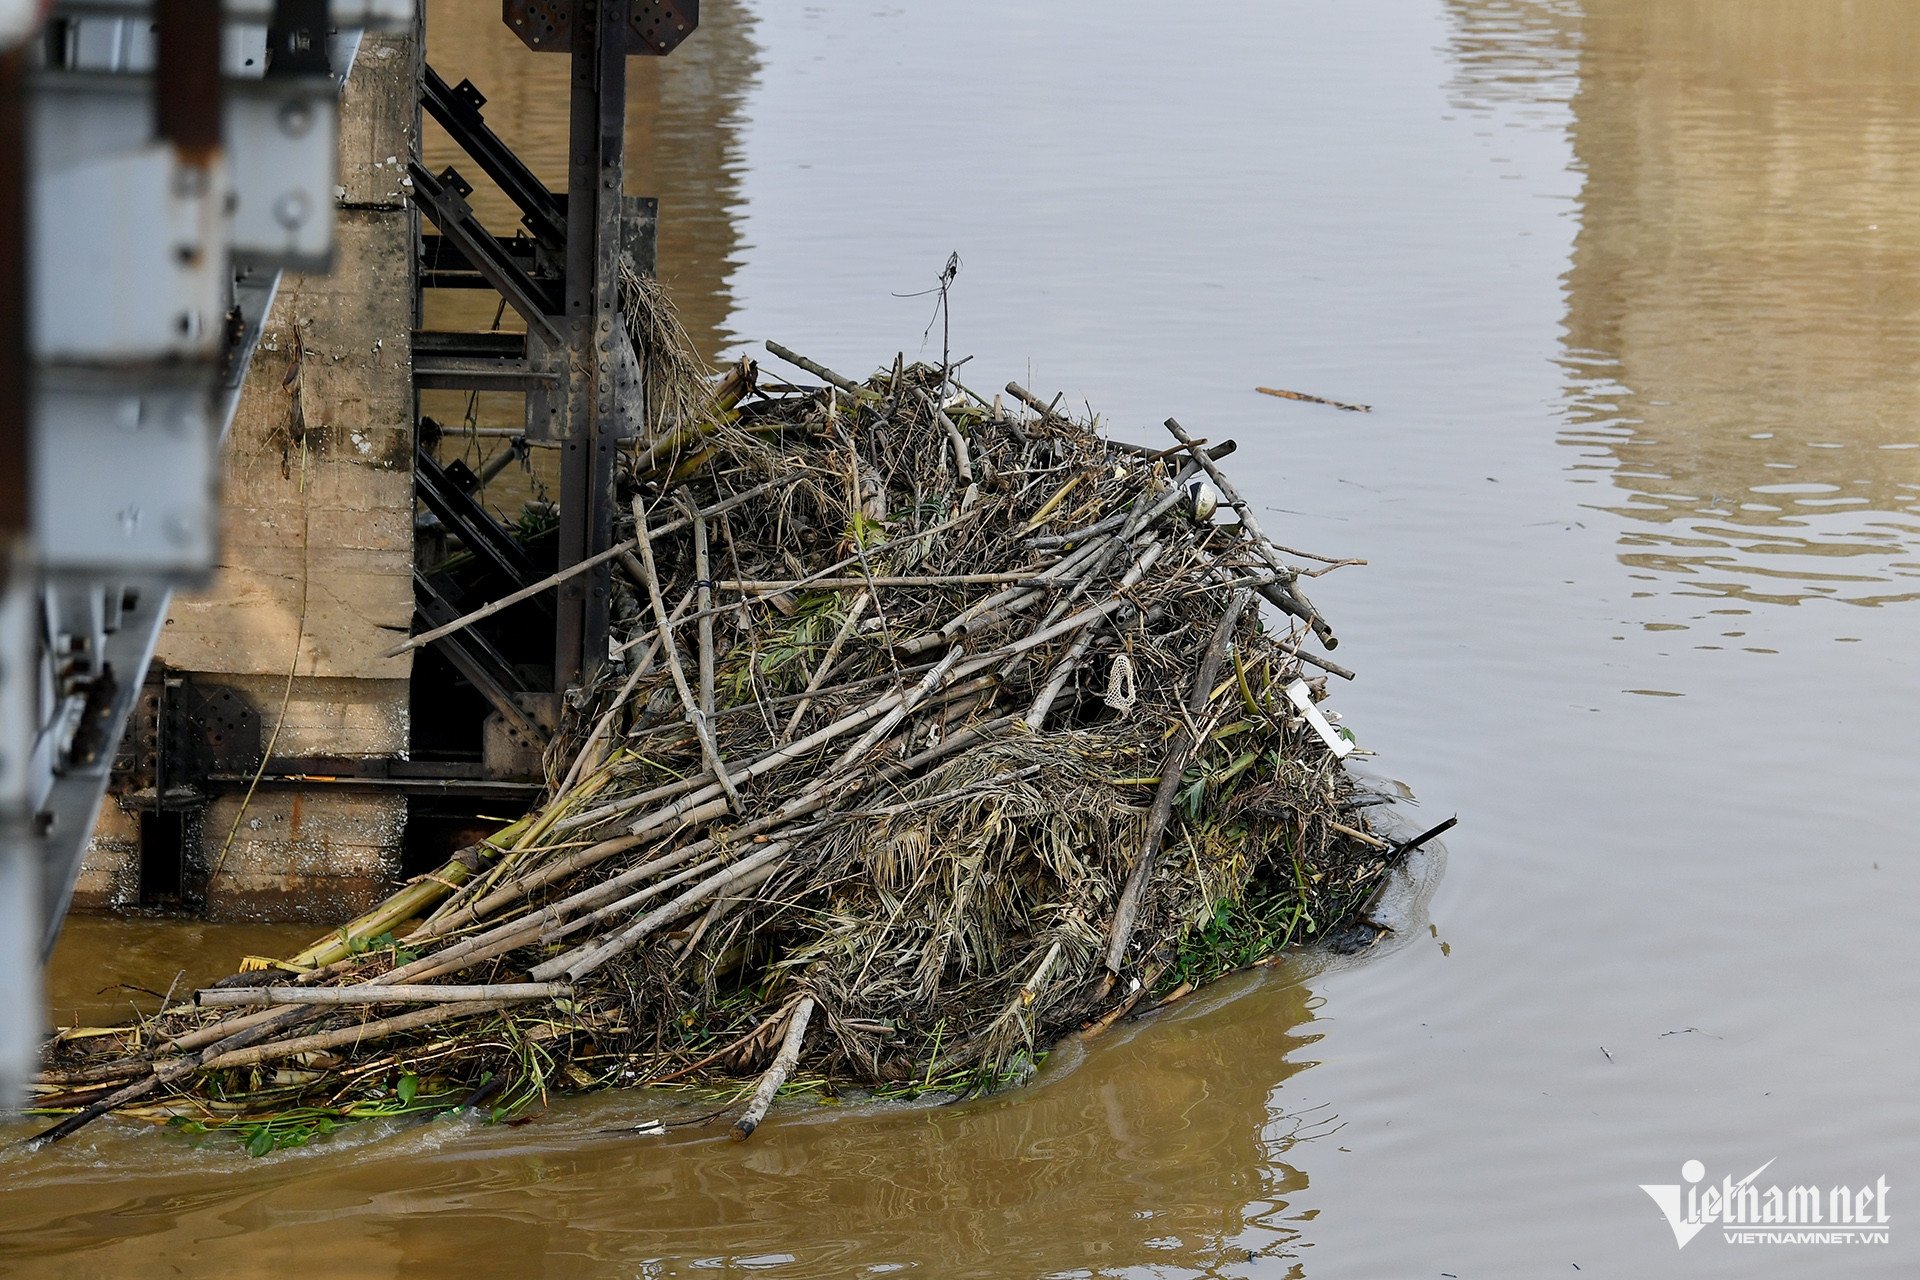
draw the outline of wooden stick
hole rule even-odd
[[[639,680],[650,671],[657,645],[657,641],[631,663],[631,669],[623,685],[598,718],[565,777],[552,793],[557,796],[567,794],[583,774],[592,772],[603,760],[596,753],[611,727],[612,721],[625,706]],[[683,596],[668,621],[669,628],[691,603],[694,595],[690,592]],[[625,651],[617,648],[616,653]]]
[[[1085,580],[1083,570],[1108,548],[1105,542],[1093,542],[1077,548],[1035,576],[1044,581],[1041,587],[1017,587],[993,594],[965,608],[936,631],[901,642],[896,648],[903,655],[917,654],[967,635],[1032,606],[1042,598],[1048,585],[1056,580],[1066,581]]]
[[[743,783],[796,760],[813,750],[890,712],[907,693],[896,690],[802,738],[771,751],[736,771],[735,777]],[[706,782],[661,812],[643,817],[628,827],[629,833],[640,834],[657,829],[690,807],[714,800],[721,793],[716,782]],[[1016,651],[1010,646],[992,651],[961,666],[954,674],[955,679],[975,674]],[[1041,643],[1089,619],[1077,615],[1033,643]],[[699,783],[700,778],[672,785],[678,790]]]
[[[434,905],[475,874],[484,865],[483,842],[459,851],[430,876],[422,877],[354,921],[315,942],[288,962],[296,968],[317,967],[346,957],[352,952],[350,942],[378,936],[391,931]],[[497,832],[492,841],[514,838],[528,829],[529,820],[524,818]]]
[[[1038,570],[918,576],[902,575],[863,577],[812,577],[800,579],[719,579],[711,584],[716,590],[777,593],[805,588],[848,589],[867,587],[913,588],[959,585],[1016,584],[1042,587],[1050,580],[1041,576]]]
[[[412,637],[381,654],[383,658],[392,658],[445,637],[543,592],[601,563],[633,551],[643,540],[637,537],[627,539],[536,582],[480,607],[448,623]],[[713,515],[728,510],[772,489],[778,482],[769,482],[704,510],[706,515]],[[647,532],[647,539],[659,538],[685,527],[689,521],[683,518]]]
[[[1100,627],[1089,627],[1076,640],[1065,656],[1057,663],[1052,676],[1032,704],[1024,721],[1030,729],[1040,730],[1052,705],[1082,662],[1093,641],[1100,631]],[[1142,555],[1122,578],[1115,590],[1116,595],[1123,594],[1136,586],[1151,563]]]
[[[151,1073],[130,1083],[25,1141],[24,1145],[36,1149],[66,1137],[95,1120],[159,1089],[173,1084],[201,1070],[208,1061],[227,1051],[252,1042],[313,1015],[311,1009],[272,1010],[264,1016],[254,1015],[242,1020],[251,1024],[211,1043],[199,1053],[155,1063]]]
[[[661,642],[658,628],[648,628],[610,647],[616,658],[643,644],[647,646],[633,664],[639,669],[650,671],[660,649]],[[694,592],[690,589],[684,593],[669,619],[670,625],[677,626],[684,622],[693,602]],[[644,568],[635,557],[627,556],[621,560],[635,583],[644,585]],[[617,701],[610,711],[619,709]]]
[[[1005,658],[1018,655],[1129,605],[1133,602],[1125,597],[1115,596],[1103,602],[1087,607],[1052,625],[1045,627],[1023,639],[986,653],[962,666],[956,673],[956,677],[972,674]],[[1157,561],[1166,548],[1166,544],[1155,541],[1142,553],[1140,569],[1143,573]]]
[[[1160,972],[1160,968],[1156,966],[1139,979],[1139,985],[1135,988],[1112,1009],[1087,1024],[1081,1029],[1080,1037],[1083,1042],[1095,1039],[1104,1034],[1114,1023],[1127,1014],[1143,1000],[1150,991]],[[1101,994],[1103,999],[1111,985],[1110,981],[1103,986]]]
[[[1169,451],[1135,443],[1108,439],[1103,442],[1110,448],[1138,456],[1149,461],[1165,457]],[[1217,460],[1228,456],[1237,451],[1237,441],[1230,438],[1215,445],[1209,446],[1207,450],[1209,456]]]
[[[1043,420],[1056,416],[1054,407],[1042,401],[1035,395],[1016,382],[1010,382],[1006,386],[1005,390],[1040,415]]]
[[[1171,741],[1161,767],[1161,774],[1140,852],[1129,875],[1111,925],[1105,965],[1110,977],[1119,975],[1135,921],[1190,754],[1199,743],[1191,724],[1183,722]],[[1202,660],[1188,698],[1187,709],[1194,717],[1204,713],[1237,625],[1252,596],[1244,589],[1234,592]]]
[[[547,862],[525,874],[498,886],[463,910],[435,917],[408,936],[407,941],[413,944],[480,921],[502,907],[525,899],[530,893],[578,870],[626,852],[644,843],[641,838],[623,834]]]
[[[1391,856],[1397,858],[1420,848],[1433,839],[1451,829],[1457,824],[1458,819],[1456,814],[1416,836],[1392,847]]]
[[[1169,417],[1164,425],[1206,471],[1220,492],[1240,516],[1251,547],[1277,571],[1289,579],[1285,584],[1274,584],[1261,589],[1261,594],[1279,607],[1302,618],[1330,652],[1337,647],[1338,641],[1329,624],[1291,583],[1296,571],[1284,563],[1266,538],[1249,503],[1177,421]]]
[[[1255,390],[1260,393],[1279,398],[1330,406],[1342,410],[1357,412],[1371,412],[1371,405],[1343,402],[1301,392],[1263,386],[1256,386]]]
[[[711,570],[706,522],[696,507],[693,512],[694,570],[697,608],[700,612],[697,628],[699,691],[699,715],[710,739],[715,695],[715,645],[713,619],[710,609],[712,599]]]
[[[726,864],[726,856],[705,859],[624,897],[602,905],[566,924],[551,927],[543,931],[540,941],[547,945],[588,928],[610,917],[630,914],[634,908],[690,881],[713,872]],[[712,847],[716,842],[708,838],[696,843]]]
[[[1129,511],[1114,513],[1091,525],[1057,534],[1037,536],[1026,540],[1028,545],[1037,549],[1075,543],[1084,543],[1087,539],[1107,532],[1120,531],[1123,538],[1132,537],[1173,506],[1183,495],[1187,484],[1199,470],[1196,465],[1191,464],[1165,489],[1160,491],[1149,503],[1145,490]]]
[[[829,775],[836,774],[863,758],[867,750],[889,733],[931,692],[937,687],[963,655],[963,647],[956,643],[948,652],[898,704],[841,755],[828,770]]]
[[[1326,822],[1329,828],[1356,841],[1377,849],[1385,850],[1391,847],[1388,842],[1370,833],[1328,818]]]
[[[781,1047],[768,1071],[763,1075],[749,1105],[729,1131],[734,1141],[746,1140],[763,1121],[772,1102],[797,1062],[815,1004],[814,997],[802,997],[793,1012]]]
[[[548,922],[548,912],[539,909],[528,916],[520,917],[401,968],[383,977],[386,982],[418,981],[423,982],[459,973],[537,943],[542,929]]]
[[[780,735],[779,742],[784,743],[790,739],[848,639],[873,598],[870,591],[861,590],[825,654],[810,676],[799,702]]]
[[[1272,642],[1280,651],[1346,680],[1353,681],[1356,677],[1354,672],[1328,658],[1316,655],[1287,642],[1276,639]]]
[[[882,398],[877,393],[772,340],[767,340],[764,345],[775,356],[808,372],[857,399],[876,401]]]
[[[789,848],[785,842],[777,841],[703,881],[619,931],[584,948],[568,951],[531,969],[533,979],[547,982],[565,974],[570,982],[578,982],[665,926],[688,914],[716,894],[761,883],[777,871]]]
[[[739,798],[733,781],[721,757],[712,730],[689,685],[670,626],[649,537],[640,539],[637,545],[644,573],[646,590],[658,627],[667,666],[687,718],[696,732],[707,766],[731,801],[737,806]],[[635,525],[645,528],[640,497],[634,499]]]
[[[274,986],[270,987],[202,990],[196,993],[195,1003],[209,1007],[233,1006],[316,1005],[344,1006],[394,1002],[449,1003],[485,1000],[514,1001],[544,999],[569,996],[572,988],[561,983],[511,983],[466,985],[381,984],[369,983],[346,986],[326,987]]]
[[[965,487],[958,509],[964,513],[978,501],[979,489],[975,481],[970,451],[965,435],[932,397],[922,390],[919,397],[927,410],[942,427],[947,436],[955,457],[956,476]]]
[[[665,1075],[652,1077],[636,1082],[638,1086],[647,1087],[666,1083],[682,1078],[714,1063],[761,1037],[789,1017],[797,1000],[783,1005],[765,1018],[751,1030],[716,1050],[693,1062],[677,1068]]]
[[[171,1051],[181,1053],[199,1050],[212,1043],[280,1016],[281,1011],[271,1010],[239,1017],[228,1017],[162,1042],[155,1051]]]
[[[485,1000],[438,1005],[356,1025],[284,1040],[230,1050],[204,1063],[203,1068],[209,1071],[255,1065],[311,1052],[358,1044],[445,1022],[496,1011],[506,1005],[506,1001]]]

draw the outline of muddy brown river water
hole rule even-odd
[[[703,32],[665,64],[636,67],[634,188],[663,196],[662,269],[711,352],[747,352],[768,336],[856,372],[895,352],[938,358],[926,286],[958,250],[952,337],[977,387],[1018,380],[1092,404],[1129,437],[1152,439],[1163,416],[1242,443],[1234,466],[1283,541],[1371,561],[1318,586],[1360,679],[1333,696],[1378,769],[1414,786],[1423,816],[1462,815],[1432,897],[1395,949],[1335,969],[1268,972],[1052,1060],[1033,1088],[953,1107],[784,1110],[744,1147],[698,1131],[650,1140],[602,1132],[674,1104],[620,1095],[567,1101],[522,1128],[462,1122],[362,1131],[262,1160],[99,1124],[62,1148],[0,1161],[0,1272],[36,1276],[1105,1276],[1909,1276],[1920,1272],[1920,865],[1912,828],[1920,725],[1920,7],[1907,0],[1306,0],[1211,5],[707,3]],[[1713,1184],[1772,1160],[1762,1183],[1889,1185],[1889,1244],[1733,1244],[1712,1228],[1682,1248],[1641,1184],[1674,1184],[1696,1158]],[[78,921],[55,961],[55,1005],[96,1017],[184,964],[203,975],[285,933]],[[495,127],[555,171],[565,66],[520,53],[486,5],[431,4],[438,69],[482,83]],[[1373,404],[1366,416],[1255,395],[1257,383]]]

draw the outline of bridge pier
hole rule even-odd
[[[654,202],[624,195],[627,56],[669,52],[698,21],[693,4],[580,3],[507,6],[508,23],[531,51],[567,55],[571,68],[568,185],[551,192],[486,128],[474,85],[449,86],[424,65],[422,31],[365,36],[341,97],[333,265],[327,274],[283,274],[241,388],[221,467],[220,547],[210,587],[173,600],[71,897],[80,910],[157,910],[236,919],[333,921],[359,913],[415,868],[444,856],[430,841],[463,842],[481,815],[512,813],[539,789],[541,749],[566,695],[605,661],[611,566],[573,577],[558,591],[416,654],[390,655],[397,640],[605,547],[613,529],[614,466],[623,442],[642,430],[640,365],[618,305],[622,261],[651,272]],[[435,456],[435,426],[418,416],[420,391],[520,391],[527,434],[557,465],[554,529],[530,542],[515,536],[476,500],[473,475]],[[422,103],[524,215],[514,235],[481,226],[465,201],[472,185],[453,168],[433,175],[417,160]],[[492,288],[510,308],[508,325],[489,333],[422,332],[422,287]],[[465,716],[468,738],[449,753],[443,723]],[[443,550],[465,554],[484,571],[448,570]],[[416,521],[433,530],[416,555]],[[434,732],[415,733],[421,708]]]

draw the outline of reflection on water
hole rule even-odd
[[[1287,1160],[1291,1148],[1337,1129],[1333,1116],[1286,1117],[1275,1096],[1282,1083],[1308,1065],[1313,1007],[1305,987],[1268,975],[1241,980],[1237,1001],[1220,994],[1084,1048],[1065,1048],[1030,1089],[954,1106],[779,1113],[747,1146],[726,1141],[718,1126],[647,1139],[606,1132],[646,1115],[693,1116],[713,1104],[618,1095],[567,1100],[523,1128],[448,1121],[401,1129],[365,1126],[323,1145],[252,1161],[227,1146],[201,1149],[133,1127],[97,1126],[66,1147],[0,1164],[7,1191],[0,1268],[29,1259],[94,1275],[147,1274],[144,1259],[196,1257],[196,1247],[244,1231],[245,1248],[219,1248],[219,1275],[268,1275],[293,1264],[309,1276],[494,1274],[511,1258],[513,1273],[557,1276],[748,1271],[781,1260],[780,1275],[839,1276],[904,1268],[942,1277],[1083,1274],[1136,1266],[1176,1267],[1181,1274],[1244,1274],[1249,1257],[1281,1261],[1270,1274],[1286,1275],[1299,1249],[1306,1177]],[[125,962],[127,937],[80,936],[60,962],[66,974],[110,972]],[[139,922],[119,929],[161,931],[150,943],[198,969],[219,968],[216,949],[231,929],[196,948],[175,926]]]
[[[1446,0],[1451,29],[1447,50],[1455,71],[1449,94],[1455,103],[1471,111],[1557,127],[1565,121],[1562,105],[1575,89],[1581,12],[1579,0]]]
[[[1737,601],[1798,602],[1823,596],[1865,605],[1920,596],[1920,228],[1920,134],[1920,8],[1901,0],[1832,5],[1770,0],[1588,0],[1578,34],[1579,88],[1572,101],[1574,155],[1585,176],[1567,295],[1565,367],[1571,405],[1563,441],[1581,452],[1574,469],[1585,483],[1613,485],[1625,495],[1594,494],[1591,504],[1622,519],[1621,560],[1676,594]]]
[[[175,997],[234,972],[241,955],[290,955],[312,940],[314,925],[213,924],[199,920],[149,920],[74,916],[65,925],[45,977],[50,1020],[54,1026],[113,1025],[153,1011],[172,986]]]

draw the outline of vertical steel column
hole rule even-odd
[[[611,544],[615,515],[614,481],[619,417],[615,403],[616,330],[622,323],[616,292],[623,214],[626,39],[631,0],[581,0],[573,9],[565,302],[571,357],[566,378],[558,562],[567,566]],[[606,658],[611,567],[605,564],[569,580],[559,591],[554,685],[559,692],[590,677]]]

